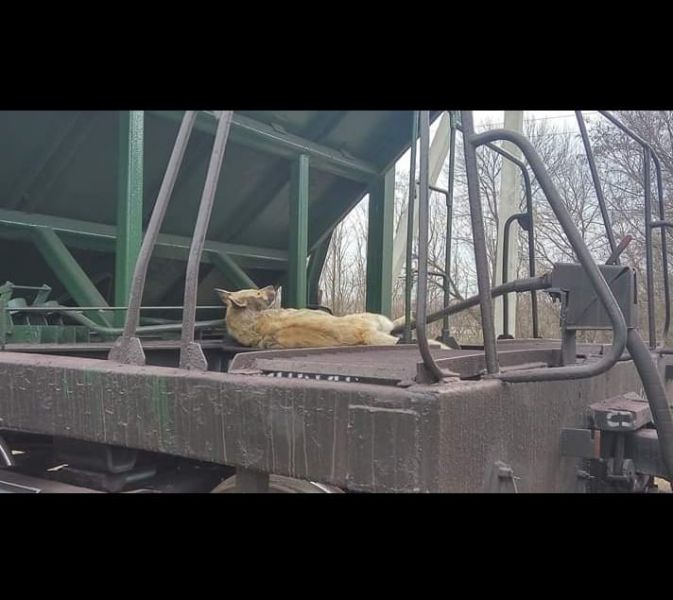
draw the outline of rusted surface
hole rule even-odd
[[[578,490],[577,477],[580,463],[577,459],[561,456],[561,428],[586,428],[589,424],[589,405],[595,401],[632,391],[638,391],[641,385],[632,362],[626,361],[619,363],[605,374],[589,379],[558,382],[505,384],[495,380],[477,382],[459,381],[443,387],[438,399],[440,403],[440,475],[437,485],[441,491],[462,492],[475,492],[486,491],[491,466],[499,460],[512,467],[519,492],[572,492]]]
[[[394,384],[400,381],[412,381],[416,374],[416,363],[421,359],[416,345],[398,345],[377,347],[365,346],[358,347],[271,351],[256,352],[236,357],[231,363],[230,372],[255,370],[271,374],[301,376],[307,375],[313,378],[324,379],[336,377],[340,380],[357,382],[361,381],[378,382],[382,384]],[[437,346],[431,349],[436,358],[456,356],[467,352],[452,350],[443,350]]]
[[[597,429],[608,431],[634,431],[652,422],[652,412],[646,398],[634,393],[628,393],[590,405],[593,426]]]
[[[619,363],[609,373],[589,380],[549,383],[506,384],[499,381],[462,381],[454,378],[440,385],[413,385],[404,389],[394,386],[224,373],[192,373],[171,368],[128,366],[99,360],[0,352],[0,416],[3,428],[70,437],[172,454],[315,481],[362,491],[475,492],[487,485],[489,469],[499,460],[512,467],[519,491],[572,491],[576,483],[578,460],[560,455],[560,432],[563,427],[587,427],[590,403],[640,389],[640,385],[631,361]],[[358,366],[356,358],[378,352],[371,348],[355,352],[340,352],[339,366]],[[304,359],[316,360],[316,352],[303,351]],[[408,356],[409,347],[392,350]],[[239,365],[252,355],[235,358]],[[394,362],[387,353],[385,363]]]
[[[436,477],[437,405],[433,391],[412,392],[391,387],[280,379],[216,373],[194,373],[169,368],[123,365],[109,361],[0,352],[0,411],[4,428],[56,435],[166,453],[343,486],[380,491],[432,491]]]
[[[258,351],[235,357],[230,366],[230,372],[258,372],[275,376],[375,383],[383,385],[394,385],[401,382],[429,383],[435,380],[427,374],[416,345],[407,344],[389,347],[361,347]],[[514,367],[531,363],[544,363],[540,366],[558,366],[560,362],[560,341],[550,340],[514,340],[498,344],[499,356],[503,367]],[[438,346],[431,346],[430,350],[439,367],[465,378],[477,377],[486,369],[483,348],[443,349]],[[599,355],[603,347],[596,344],[579,345],[577,353],[580,358],[592,355]]]

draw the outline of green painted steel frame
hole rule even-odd
[[[366,311],[390,316],[392,307],[392,259],[394,211],[395,171],[394,167],[375,182],[370,189],[368,221],[367,266],[366,297]]]
[[[53,230],[45,228],[33,230],[33,240],[45,261],[57,276],[74,300],[81,306],[94,306],[107,307],[108,304],[63,242]],[[109,314],[96,312],[89,315],[96,322],[106,326],[110,326]]]
[[[143,200],[143,175],[144,111],[123,111],[119,113],[118,184],[117,225],[115,278],[115,292],[114,301],[117,306],[127,305],[134,271],[142,240]],[[125,313],[116,313],[115,318],[117,326],[124,325]]]
[[[338,175],[355,181],[370,182],[379,175],[379,170],[376,166],[358,158],[352,158],[339,151],[292,134],[282,132],[269,125],[235,113],[231,124],[230,141],[258,149],[279,156],[294,159],[303,154],[310,156],[312,168]],[[211,111],[201,111],[194,126],[199,130],[214,134],[217,122]],[[154,114],[179,122],[182,117],[182,111],[150,111]]]
[[[290,193],[290,223],[287,286],[283,294],[283,306],[297,308],[305,308],[307,301],[307,268],[308,246],[308,216],[309,194],[309,171],[310,159],[308,155],[302,153],[292,166]]]
[[[6,239],[19,237],[23,238],[22,231],[48,229],[57,232],[65,244],[73,247],[89,249],[105,252],[114,252],[117,234],[116,227],[109,225],[79,220],[0,209],[0,236]],[[264,267],[280,270],[285,268],[287,260],[287,251],[211,241],[207,241],[205,249],[208,255],[215,253],[227,254],[238,258],[237,262],[241,266]],[[185,260],[189,249],[190,241],[189,237],[160,233],[154,255],[166,258]],[[210,256],[205,256],[203,261],[211,263]]]

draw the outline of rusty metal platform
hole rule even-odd
[[[401,387],[340,380],[303,380],[219,372],[193,372],[168,367],[119,365],[110,361],[24,353],[0,352],[0,429],[65,437],[173,455],[315,481],[359,491],[390,492],[472,492],[486,489],[494,464],[501,460],[512,467],[520,491],[570,491],[577,477],[578,461],[561,457],[559,437],[561,427],[586,427],[590,403],[640,389],[640,383],[631,360],[619,363],[606,374],[584,380],[564,382],[507,384],[496,380],[462,380],[453,378],[441,384]],[[388,359],[389,374],[399,377],[410,373],[406,358],[415,363],[415,349],[401,347],[310,351],[302,354],[340,354],[349,372],[361,372],[369,354]],[[463,350],[448,360],[461,361],[475,350]]]
[[[411,385],[414,381],[421,382],[426,381],[418,345],[374,346],[285,350],[274,350],[250,352],[236,356],[230,365],[229,372],[242,374],[303,379],[368,383],[383,385]],[[560,358],[560,341],[550,340],[507,340],[498,344],[499,355],[503,366],[508,367],[539,362],[555,367]],[[430,351],[439,364],[463,378],[470,378],[479,376],[484,367],[483,348],[444,349],[436,345]],[[580,358],[601,353],[603,348],[599,343],[579,345],[577,353]]]

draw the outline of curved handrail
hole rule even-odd
[[[477,162],[473,118],[472,111],[461,111],[461,121],[463,129],[463,140],[468,197],[470,208],[470,217],[472,228],[474,252],[477,271],[478,292],[480,296],[480,314],[484,346],[486,369],[488,374],[495,374],[499,371],[497,355],[495,330],[490,287],[490,282],[482,208],[479,190],[479,175]],[[493,137],[493,140],[486,139],[484,143],[498,139]]]
[[[616,300],[598,267],[594,261],[582,237],[565,206],[536,150],[528,139],[519,133],[503,129],[497,129],[478,134],[464,133],[466,148],[470,147],[473,153],[476,148],[489,142],[500,141],[509,141],[518,147],[525,156],[547,199],[596,292],[608,313],[614,333],[613,342],[608,352],[595,363],[546,369],[536,369],[497,374],[496,377],[508,382],[545,381],[576,379],[595,376],[609,370],[621,357],[627,341],[627,330],[624,317]],[[484,329],[484,344],[488,360],[488,353],[496,354],[493,329],[489,337]],[[471,208],[480,203],[478,186],[475,193],[476,178],[472,183],[472,190],[468,187]],[[487,293],[490,306],[490,297],[487,271],[485,273],[487,285],[479,288],[480,294]],[[482,297],[482,312],[487,308]],[[475,235],[475,254],[477,250],[477,236]],[[489,374],[494,375],[493,371],[489,370]]]
[[[426,327],[427,301],[428,255],[429,190],[429,156],[430,144],[429,111],[420,111],[419,127],[420,137],[420,145],[419,176],[420,180],[419,193],[419,227],[418,250],[418,272],[416,301],[417,307],[417,336],[419,348],[424,364],[436,380],[440,381],[449,374],[441,369],[433,358],[429,348]]]
[[[535,232],[532,199],[532,187],[530,177],[525,163],[507,151],[492,143],[487,143],[485,146],[492,150],[515,165],[520,169],[524,183],[524,188],[526,204],[526,210],[529,219],[528,242],[529,277],[536,277],[535,258]],[[532,331],[534,339],[539,337],[539,320],[538,311],[537,294],[535,290],[531,290]],[[506,301],[507,296],[503,296],[503,311]],[[462,132],[462,127],[457,126],[457,129]]]
[[[196,120],[197,111],[186,111],[183,117],[154,208],[139,252],[134,271],[124,329],[122,334],[113,347],[109,354],[110,359],[125,363],[131,362],[144,364],[144,355],[138,342],[130,352],[131,345],[140,321],[140,309],[147,272],[152,253],[157,240],[184,155]]]

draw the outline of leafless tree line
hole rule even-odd
[[[622,262],[636,269],[641,325],[646,323],[644,218],[643,195],[643,162],[641,148],[601,116],[593,115],[586,121],[610,218],[617,242],[628,234],[634,238],[622,256]],[[543,119],[525,123],[525,133],[536,148],[594,258],[600,263],[608,259],[610,248],[583,145],[577,128],[558,128]],[[323,299],[338,315],[365,310],[367,203],[366,197],[335,230],[321,280]],[[452,297],[458,299],[477,293],[476,279],[461,137],[459,133],[457,143],[450,292]],[[673,111],[622,111],[614,114],[656,148],[662,162],[664,195],[667,214],[671,216],[671,188],[673,184]],[[535,229],[536,272],[545,273],[556,262],[575,262],[574,253],[535,178],[531,175]],[[492,275],[495,271],[496,235],[498,227],[498,203],[502,157],[486,147],[478,150],[478,165],[488,254]],[[444,273],[446,210],[442,195],[432,193],[428,251],[430,272]],[[475,309],[451,317],[451,334],[462,342],[479,342],[481,338],[479,311]],[[558,337],[559,309],[545,293],[538,293],[540,332],[544,337]],[[653,234],[657,323],[661,323],[664,308],[661,269],[661,235],[658,231]],[[408,167],[397,165],[395,202],[395,225],[396,229],[408,199]],[[530,296],[523,294],[518,297],[516,337],[527,337],[532,334]],[[527,233],[514,225],[520,240],[517,269],[509,278],[528,276]],[[428,283],[429,310],[438,310],[443,304],[443,278],[432,276]],[[403,272],[393,283],[393,318],[404,313],[404,276]],[[446,165],[437,185],[446,187],[448,174]],[[601,339],[599,332],[589,332],[586,339]],[[442,325],[436,323],[430,332],[437,336]],[[656,196],[656,180],[653,173],[653,200]],[[523,184],[521,211],[525,210]],[[667,249],[673,254],[673,241]]]

